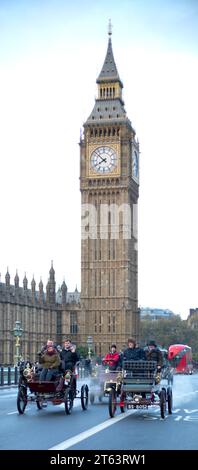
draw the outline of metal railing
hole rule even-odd
[[[3,386],[8,385],[6,386],[16,385],[18,384],[19,376],[19,368],[16,366],[1,366],[0,369],[0,387]],[[83,379],[89,376],[89,374],[84,367],[80,366],[77,368],[78,372],[78,377],[79,379]]]
[[[17,384],[18,382],[19,371],[17,366],[14,367],[10,366],[7,367],[1,366],[0,371],[0,386]]]

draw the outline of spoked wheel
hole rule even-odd
[[[86,410],[88,407],[88,386],[84,384],[81,388],[81,405],[83,410]]]
[[[112,388],[109,393],[109,414],[111,418],[113,418],[116,410],[116,393],[114,389]]]
[[[67,415],[71,414],[71,412],[73,405],[73,393],[71,388],[70,387],[66,389],[65,394],[65,412]]]
[[[17,399],[17,407],[19,414],[23,414],[25,410],[27,403],[27,389],[23,387],[21,387],[18,392]]]
[[[167,395],[168,409],[168,413],[171,414],[172,414],[173,402],[172,391],[171,387],[168,387],[167,390]]]
[[[161,418],[163,419],[165,418],[166,406],[166,397],[165,390],[162,389],[160,393],[160,406]]]
[[[90,402],[93,406],[95,400],[95,396],[94,393],[90,393]]]

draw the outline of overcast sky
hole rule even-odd
[[[123,93],[127,114],[136,130],[140,143],[139,254],[139,306],[168,308],[186,318],[190,307],[198,307],[198,223],[197,218],[198,182],[198,2],[194,0],[72,0],[0,0],[0,225],[0,270],[2,282],[8,265],[12,284],[17,267],[21,286],[25,271],[30,284],[33,274],[37,283],[41,277],[46,285],[52,259],[56,273],[57,288],[64,278],[70,291],[80,287],[80,203],[79,180],[79,144],[80,130],[92,110],[97,90],[96,79],[103,65],[108,43],[107,26],[110,17],[113,25],[112,39],[114,56],[120,77],[124,85]]]

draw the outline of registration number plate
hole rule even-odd
[[[140,409],[147,409],[148,407],[148,405],[138,404],[139,403],[135,404],[127,404],[127,409],[136,409],[138,407]]]

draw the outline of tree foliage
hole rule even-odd
[[[81,358],[86,358],[88,354],[88,347],[86,346],[79,345],[77,348],[77,352],[78,352]]]
[[[157,344],[163,346],[161,347],[168,348],[172,344],[185,344],[189,345],[192,349],[193,354],[198,354],[198,331],[190,328],[187,324],[187,320],[181,320],[180,316],[175,316],[168,319],[163,319],[155,320],[147,319],[141,320],[141,341],[142,345],[147,344],[149,340],[155,340]]]

